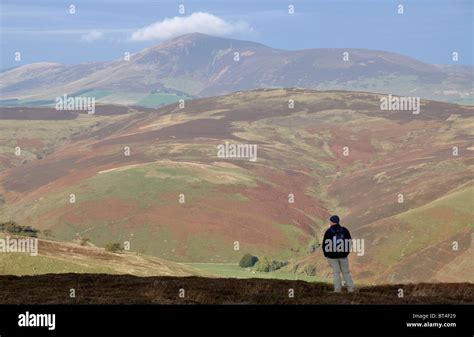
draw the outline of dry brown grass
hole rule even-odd
[[[251,279],[225,279],[194,277],[138,277],[127,275],[82,274],[49,274],[45,275],[16,277],[12,276],[0,276],[0,304],[7,304],[474,304],[474,285],[469,283],[454,283],[389,285],[364,287],[352,294],[346,293],[336,294],[332,292],[332,285],[323,283],[309,283],[301,281]],[[75,288],[77,298],[69,298],[70,288]],[[185,289],[185,298],[179,298],[179,289]],[[404,298],[398,297],[398,291],[401,287],[404,291]],[[294,298],[289,298],[288,289],[294,289]]]

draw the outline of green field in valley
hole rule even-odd
[[[293,280],[300,280],[310,282],[319,282],[323,281],[322,279],[314,276],[308,276],[285,271],[263,272],[256,272],[243,268],[236,264],[208,263],[182,263],[185,265],[219,277],[230,278],[243,278],[241,279],[250,278],[272,279]]]

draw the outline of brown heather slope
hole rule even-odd
[[[50,275],[14,277],[16,276],[0,276],[0,304],[290,304],[461,304],[474,304],[474,285],[466,283],[431,284],[427,283],[402,285],[384,285],[369,287],[363,287],[353,294],[344,293],[338,294],[332,293],[332,285],[321,283],[309,283],[302,281],[268,280],[258,279],[216,279],[193,277],[136,277],[127,275],[79,274],[49,274]],[[71,288],[75,289],[76,298],[69,298]],[[398,297],[399,289],[404,289],[404,298]],[[294,290],[294,299],[288,296],[290,288]],[[180,289],[184,289],[185,298],[179,297]]]
[[[114,123],[85,130],[76,137],[41,160],[35,160],[0,173],[2,193],[4,197],[3,219],[53,230],[58,239],[71,241],[78,236],[86,236],[99,247],[111,242],[130,240],[134,251],[180,262],[236,262],[245,251],[278,259],[289,259],[300,273],[306,264],[316,264],[319,277],[329,276],[326,264],[320,253],[308,255],[307,247],[310,242],[318,242],[330,213],[339,213],[355,237],[366,240],[365,256],[352,255],[352,265],[355,276],[366,284],[449,280],[473,282],[472,264],[468,263],[474,217],[472,208],[473,194],[473,107],[423,100],[419,116],[407,111],[380,111],[380,94],[334,91],[322,92],[298,89],[239,92],[225,96],[192,100],[182,110],[176,105],[124,116]],[[216,146],[226,141],[258,144],[258,161],[217,158]],[[71,192],[76,195],[76,204],[68,203]],[[288,99],[295,100],[295,109],[288,109]],[[186,196],[185,204],[178,203],[180,193]],[[123,154],[124,146],[131,149],[130,157]],[[240,251],[234,251],[234,241],[240,242]],[[295,195],[295,203],[288,203],[289,194]],[[458,250],[452,250],[452,241],[458,241]],[[455,145],[459,151],[458,157],[451,154]],[[399,193],[404,196],[404,203],[397,202]],[[466,270],[458,270],[453,264],[465,266]],[[344,156],[344,147],[348,147],[350,155]]]
[[[128,120],[128,115],[133,113],[135,120],[138,113],[153,111],[152,109],[131,107],[114,105],[104,105],[96,104],[93,118],[84,111],[76,111],[72,110],[62,111],[49,107],[0,107],[0,172],[5,169],[23,165],[28,162],[43,158],[53,152],[56,147],[74,141],[85,133],[89,135],[95,131],[100,130],[104,132],[111,129],[116,130]],[[16,156],[14,150],[17,146],[21,148],[22,156]]]

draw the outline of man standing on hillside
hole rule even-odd
[[[349,230],[339,224],[340,220],[336,214],[330,217],[331,224],[324,235],[322,248],[325,256],[328,260],[333,272],[334,288],[334,292],[339,293],[341,292],[342,288],[340,273],[342,273],[349,292],[353,292],[353,282],[349,270],[349,265],[347,256],[349,255],[352,245],[352,239]]]

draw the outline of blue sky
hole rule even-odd
[[[84,62],[112,60],[123,57],[124,52],[134,52],[191,29],[224,36],[255,41],[277,48],[286,49],[327,48],[366,48],[390,51],[408,55],[429,63],[452,64],[452,51],[459,52],[459,63],[473,65],[473,11],[474,1],[442,0],[369,0],[348,1],[338,0],[319,1],[315,0],[211,0],[207,1],[137,0],[56,0],[1,0],[1,32],[0,69],[36,62],[46,61],[72,64]],[[404,15],[397,14],[398,4],[404,4]],[[295,13],[291,15],[287,12],[289,3],[294,5]],[[22,60],[16,63],[14,56],[17,51],[21,52]],[[75,5],[76,14],[69,14],[70,3]],[[184,16],[178,12],[180,3],[184,5]],[[174,17],[179,19],[165,21]]]

